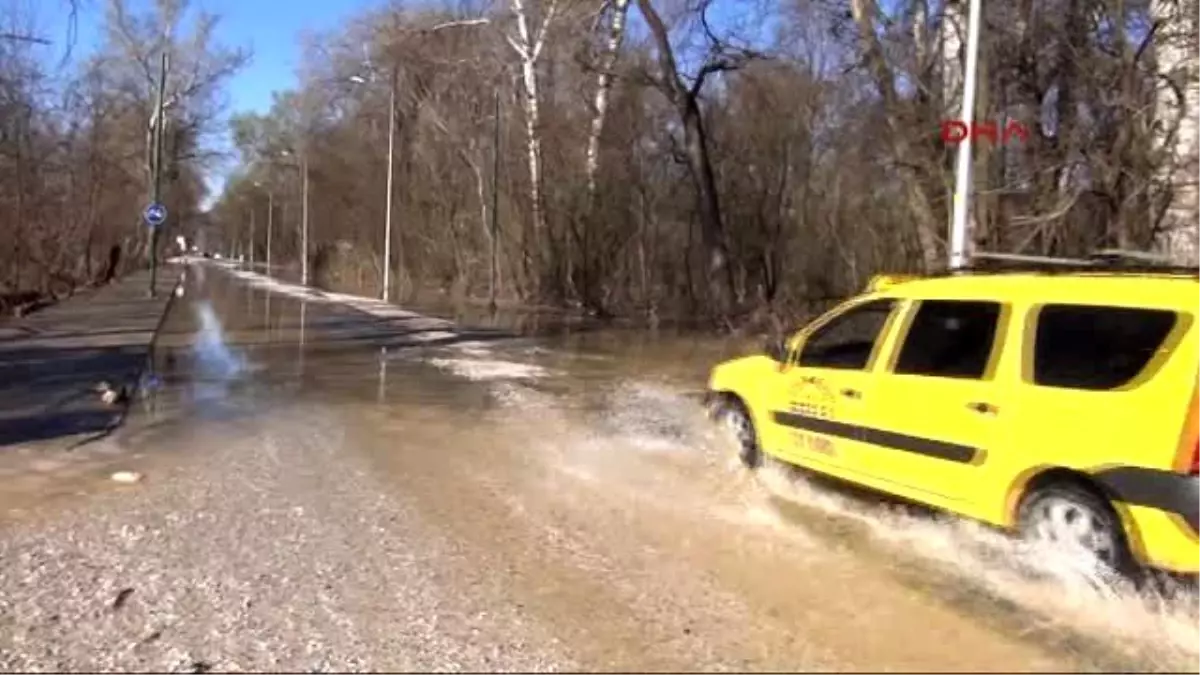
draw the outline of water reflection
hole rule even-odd
[[[265,295],[264,302],[264,329],[266,333],[268,341],[273,341],[274,337],[274,328],[271,313],[271,306],[273,291],[269,288],[264,291]]]
[[[383,404],[386,399],[386,385],[388,358],[388,352],[386,347],[381,347],[379,351],[379,372],[377,396],[377,403]]]
[[[193,348],[194,366],[194,395],[196,400],[207,401],[222,399],[227,396],[230,382],[243,372],[245,365],[244,358],[239,354],[235,354],[227,344],[223,327],[210,302],[204,301],[194,306],[200,326]]]
[[[303,375],[305,366],[305,352],[306,340],[307,318],[307,308],[308,304],[307,300],[300,299],[300,315],[299,336],[298,355],[297,366],[299,375]]]

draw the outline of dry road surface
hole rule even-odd
[[[736,467],[729,439],[707,422],[689,393],[702,386],[704,369],[722,350],[694,339],[627,332],[523,338],[469,330],[375,303],[317,294],[212,263],[195,263],[163,326],[148,387],[117,434],[73,450],[36,446],[0,448],[0,669],[28,671],[631,670],[641,671],[820,670],[929,671],[1198,670],[1196,592],[1165,599],[1024,569],[1021,550],[996,535],[774,470],[751,477]],[[143,480],[125,485],[108,478],[117,470],[139,472]]]

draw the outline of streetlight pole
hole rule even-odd
[[[307,286],[309,282],[308,260],[309,218],[309,175],[307,149],[301,150],[302,196],[301,256],[302,268],[302,285]]]
[[[161,193],[161,172],[164,117],[165,85],[168,63],[168,57],[165,48],[161,55],[155,116],[154,151],[152,168],[153,174],[153,180],[151,200],[154,204],[160,203]],[[159,231],[160,225],[152,226],[150,237],[150,269],[149,296],[153,298],[156,294],[157,276],[157,252]]]
[[[273,190],[269,188],[268,193],[267,233],[266,246],[266,258],[267,274],[271,275],[272,255],[272,242],[273,220]]]
[[[387,170],[386,190],[385,239],[382,298],[385,302],[391,300],[390,288],[392,260],[391,250],[392,246],[392,224],[394,189],[394,156],[395,128],[397,77],[396,70],[393,66],[391,73],[391,82],[389,100]]]
[[[950,268],[958,268],[967,264],[968,248],[968,218],[970,194],[971,166],[971,134],[967,134],[958,146],[955,189],[950,241]],[[963,97],[961,119],[968,130],[972,128],[975,101],[979,43],[981,0],[969,0],[967,52],[963,84]]]
[[[489,308],[492,312],[496,310],[497,276],[498,270],[497,266],[498,204],[499,162],[500,129],[501,116],[499,87],[494,94],[494,120],[492,156],[492,175],[490,229],[491,233],[490,242]]]
[[[253,269],[255,252],[255,245],[256,213],[252,203],[250,210],[249,250],[249,259],[250,267]]]

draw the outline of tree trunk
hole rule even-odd
[[[602,303],[595,295],[592,245],[592,233],[598,218],[596,178],[599,168],[600,141],[603,131],[613,79],[613,72],[619,53],[624,34],[629,0],[614,0],[611,15],[607,39],[599,62],[596,87],[585,159],[585,171],[587,188],[581,247],[583,302],[595,310],[603,312]]]
[[[533,28],[530,8],[526,4],[526,0],[511,0],[511,7],[516,17],[517,37],[508,36],[509,45],[517,52],[520,59],[526,141],[527,161],[530,181],[531,223],[533,243],[532,262],[534,278],[530,279],[535,293],[540,292],[540,279],[543,272],[541,264],[545,233],[545,224],[540,126],[540,95],[537,66],[540,55],[545,43],[548,28],[554,17],[557,7],[555,1],[550,3],[537,29]]]
[[[1156,71],[1160,78],[1155,97],[1155,117],[1162,121],[1155,139],[1155,146],[1165,152],[1168,159],[1162,162],[1159,179],[1170,188],[1166,191],[1169,202],[1154,205],[1154,211],[1165,210],[1165,218],[1156,243],[1158,247],[1180,264],[1195,265],[1200,257],[1200,243],[1196,229],[1198,160],[1196,111],[1200,106],[1200,84],[1196,75],[1200,65],[1195,49],[1196,36],[1198,31],[1195,2],[1156,0],[1151,5],[1152,16],[1163,25],[1155,35]],[[1181,100],[1170,86],[1165,84],[1167,78],[1178,83],[1183,95]]]
[[[666,25],[648,0],[638,0],[638,6],[649,27],[655,41],[660,72],[658,85],[674,107],[684,130],[684,153],[695,190],[697,213],[700,222],[702,242],[706,257],[706,273],[710,298],[720,318],[727,319],[733,308],[734,282],[727,240],[722,219],[716,183],[708,151],[708,145],[698,98],[702,77],[690,88],[682,81],[675,59]]]
[[[701,238],[706,254],[708,289],[711,300],[715,302],[720,316],[725,317],[731,309],[735,289],[733,272],[722,219],[715,177],[708,151],[708,144],[698,103],[694,97],[687,97],[679,113],[684,126],[684,148],[696,193],[696,203],[701,231]]]
[[[883,102],[893,156],[913,165],[912,157],[923,154],[922,148],[914,148],[908,136],[897,128],[896,116],[900,113],[894,77],[877,34],[878,7],[875,0],[851,0],[851,15],[857,27],[866,63]],[[907,203],[912,216],[914,234],[919,246],[922,262],[927,270],[938,266],[941,258],[937,230],[946,224],[946,220],[938,218],[929,194],[923,184],[923,178],[928,174],[923,170],[902,169]],[[930,82],[922,82],[918,89],[930,90]],[[925,79],[931,79],[930,73],[925,73]],[[947,9],[946,16],[950,17],[952,12]]]
[[[619,53],[625,30],[625,22],[630,0],[614,0],[605,50],[600,60],[586,155],[585,166],[589,210],[593,207],[596,190],[596,176],[598,172],[600,140],[605,122],[609,98],[613,81],[613,72]]]

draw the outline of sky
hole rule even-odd
[[[273,92],[293,88],[300,54],[299,38],[307,31],[321,31],[338,27],[347,18],[367,8],[383,4],[385,0],[191,0],[191,11],[202,9],[221,16],[217,41],[223,45],[249,47],[253,53],[252,62],[231,81],[229,89],[229,113],[249,111],[266,112],[270,108]],[[82,0],[75,54],[91,52],[98,44],[107,0]],[[66,35],[66,0],[31,0],[40,6],[42,34],[54,38]],[[208,182],[214,200],[224,183],[224,175],[214,174]],[[130,7],[140,10],[149,6],[153,0],[130,0]]]

